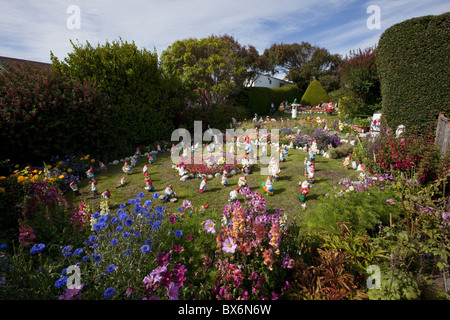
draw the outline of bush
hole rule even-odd
[[[236,104],[242,105],[247,109],[249,114],[252,116],[256,113],[259,115],[265,115],[269,114],[271,103],[278,107],[283,101],[293,102],[296,98],[298,102],[302,94],[301,90],[295,85],[286,85],[279,88],[253,87],[244,88],[241,92],[239,92],[235,98]]]
[[[304,93],[301,99],[300,103],[304,105],[315,106],[321,103],[324,103],[329,101],[329,97],[327,93],[322,86],[319,81],[315,80],[310,83],[310,84]]]
[[[68,78],[32,65],[20,65],[16,66],[5,66],[0,75],[0,122],[2,143],[0,148],[2,156],[9,159],[14,163],[34,163],[48,160],[52,155],[88,153],[105,155],[120,148],[120,143],[114,127],[111,123],[110,110],[105,96],[97,91],[91,84]]]
[[[382,105],[382,112],[389,126],[393,128],[403,124],[408,128],[414,126],[420,129],[424,129],[431,124],[435,124],[440,111],[450,113],[450,85],[448,78],[450,67],[448,62],[450,13],[448,12],[437,16],[425,16],[407,20],[390,27],[381,35],[376,53],[377,61],[377,66],[381,81]]]

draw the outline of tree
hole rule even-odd
[[[339,67],[339,73],[341,85],[347,98],[345,107],[350,116],[357,116],[362,115],[367,116],[372,114],[379,106],[381,97],[380,90],[380,81],[378,75],[375,56],[375,47],[371,47],[364,50],[359,49],[351,51],[342,61]]]
[[[305,41],[300,44],[296,43],[290,44],[273,44],[270,48],[265,50],[264,54],[267,58],[271,67],[272,73],[285,73],[289,79],[295,83],[298,87],[304,91],[313,80],[321,81],[322,78],[325,78],[324,87],[326,91],[332,91],[337,89],[337,83],[334,77],[336,77],[337,69],[341,59],[337,54],[332,55],[326,49],[314,46]]]
[[[193,94],[194,101],[207,109],[211,109],[214,105],[225,104],[230,102],[232,96],[238,91],[244,87],[245,83],[251,80],[260,65],[264,65],[254,46],[245,47],[241,45],[230,36],[226,35],[222,36],[212,36],[200,39],[192,38],[176,41],[161,54],[161,66],[164,74],[179,78],[186,87],[190,89]]]
[[[129,43],[121,39],[111,43],[107,42],[103,45],[98,44],[95,48],[88,41],[84,46],[80,44],[76,45],[71,41],[74,50],[61,62],[51,52],[52,68],[57,72],[77,79],[94,83],[100,91],[106,95],[111,106],[114,124],[120,138],[125,140],[126,145],[133,146],[162,139],[169,136],[174,129],[172,119],[174,115],[173,105],[169,105],[167,101],[162,99],[163,94],[162,89],[163,85],[158,63],[157,55],[145,49],[139,49],[134,42]]]

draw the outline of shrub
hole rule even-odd
[[[450,84],[447,78],[450,72],[448,60],[450,13],[448,12],[437,16],[426,16],[410,19],[394,25],[389,28],[381,35],[376,53],[377,61],[377,66],[381,81],[382,105],[382,112],[389,126],[393,128],[403,124],[408,128],[426,129],[428,125],[435,124],[438,114],[442,111],[450,114]]]
[[[329,97],[327,93],[321,85],[319,81],[315,80],[309,84],[309,85],[302,97],[300,103],[304,105],[315,106],[321,103],[324,103],[329,101]]]
[[[17,66],[6,66],[0,75],[0,122],[2,143],[0,149],[3,156],[10,159],[14,163],[32,163],[41,162],[56,154],[63,154],[92,153],[104,155],[112,152],[119,147],[118,138],[110,121],[110,110],[105,96],[98,92],[91,84],[71,79],[32,65],[19,65]]]
[[[296,98],[298,102],[302,94],[301,90],[295,85],[286,85],[279,88],[251,87],[245,88],[239,92],[235,98],[236,104],[242,105],[248,109],[248,113],[252,116],[256,113],[259,115],[264,115],[269,114],[271,103],[273,102],[275,106],[279,106],[282,101],[293,102]]]

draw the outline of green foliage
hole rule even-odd
[[[129,43],[120,39],[120,41],[115,41],[94,47],[88,42],[84,45],[71,42],[74,50],[62,62],[52,54],[52,68],[61,74],[84,81],[90,81],[95,84],[100,91],[108,97],[108,102],[111,106],[111,113],[114,123],[114,128],[121,140],[117,141],[118,148],[124,148],[128,145],[134,146],[140,144],[162,139],[170,135],[173,130],[172,120],[176,109],[181,105],[173,100],[163,100],[162,84],[157,55],[144,49],[139,50],[134,43]]]
[[[301,90],[295,85],[286,85],[279,88],[253,87],[244,88],[235,98],[236,104],[244,106],[250,115],[254,115],[255,112],[259,115],[264,115],[269,114],[271,102],[273,102],[275,106],[279,106],[282,101],[293,102],[296,98],[298,102],[302,94]]]
[[[302,104],[311,106],[315,106],[321,103],[324,103],[329,101],[329,97],[327,93],[318,80],[313,80],[309,85],[303,95],[300,102]]]
[[[389,126],[393,128],[403,124],[407,127],[415,127],[422,129],[431,124],[435,125],[438,114],[442,111],[450,114],[450,85],[448,78],[450,71],[450,66],[448,62],[450,18],[450,12],[435,16],[425,16],[407,20],[390,27],[381,35],[376,53],[377,61],[377,66],[381,81],[381,91],[383,99],[382,106],[382,112],[386,119]]]
[[[111,124],[111,112],[104,95],[97,91],[91,84],[63,76],[57,73],[44,70],[32,65],[20,65],[16,67],[6,66],[0,77],[0,105],[1,115],[0,122],[2,143],[0,149],[3,156],[8,158],[14,163],[34,163],[49,159],[53,155],[87,153],[104,156],[109,153],[116,144],[118,139]]]

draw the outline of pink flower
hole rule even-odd
[[[205,221],[204,226],[205,230],[210,233],[214,233],[213,234],[216,232],[215,227],[215,223],[210,219],[209,219]]]
[[[170,282],[169,286],[167,288],[167,295],[169,298],[169,300],[178,300],[178,291],[179,287],[175,285],[175,283],[174,282]]]
[[[222,250],[227,253],[234,253],[237,246],[233,241],[234,240],[230,237],[228,237],[222,244]]]

